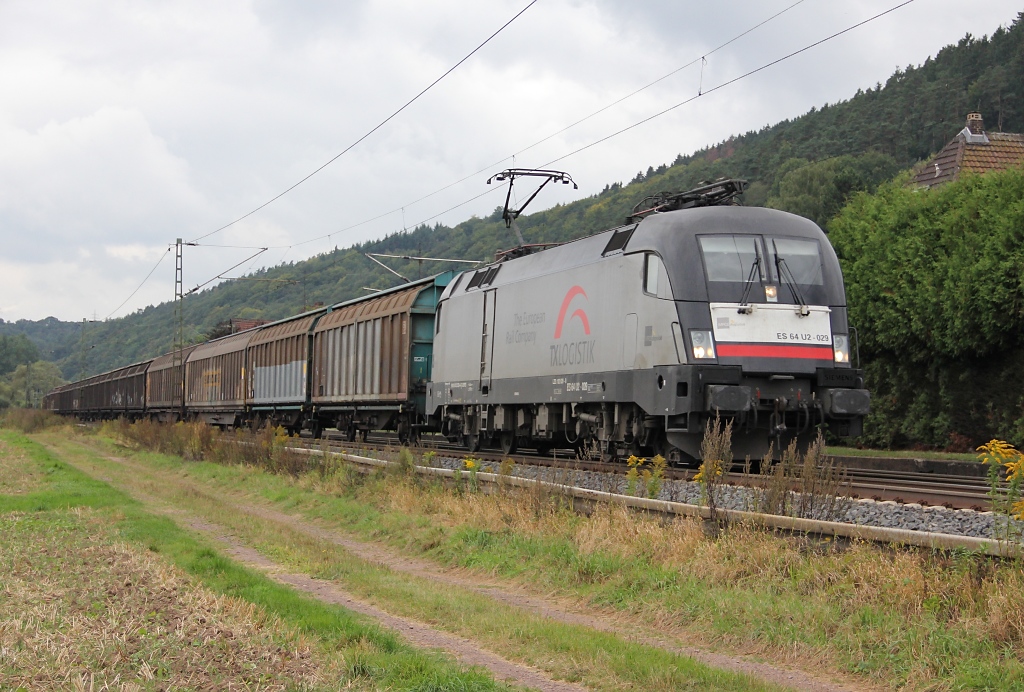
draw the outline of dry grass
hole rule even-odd
[[[759,528],[733,524],[709,535],[699,520],[680,518],[671,521],[628,511],[616,505],[600,505],[587,517],[572,512],[563,499],[505,487],[492,495],[460,491],[395,473],[377,473],[368,478],[343,466],[334,471],[266,481],[276,494],[298,500],[308,490],[329,504],[337,498],[337,514],[346,513],[352,530],[488,574],[515,575],[532,589],[577,600],[581,607],[613,608],[633,622],[699,644],[758,654],[807,669],[844,671],[881,687],[1020,689],[1024,671],[1024,564],[965,553],[891,549],[865,543],[841,543],[778,534]],[[800,490],[829,487],[829,472],[819,473],[818,451],[787,465],[786,488],[800,480]],[[820,509],[790,506],[789,510],[813,514]]]
[[[3,411],[0,415],[0,427],[14,428],[26,433],[31,433],[51,427],[55,427],[68,424],[66,420],[46,410],[38,409],[10,408]]]
[[[107,530],[98,515],[83,511],[37,515],[7,515],[0,518],[0,572],[5,576],[0,591],[0,677],[4,687],[36,689],[195,689],[199,690],[254,689],[268,690],[305,689],[322,681],[325,671],[302,638],[281,633],[281,625],[245,602],[213,595],[155,557],[105,538]]]
[[[917,549],[890,550],[868,543],[845,544],[776,534],[758,527],[732,525],[710,537],[699,519],[679,518],[669,521],[611,505],[599,506],[586,518],[554,503],[542,512],[530,492],[474,494],[393,482],[361,484],[356,479],[355,495],[393,516],[424,517],[433,529],[421,536],[403,535],[403,544],[420,542],[424,550],[464,530],[516,537],[504,545],[523,546],[522,539],[539,542],[529,549],[528,579],[542,579],[544,591],[578,587],[601,603],[614,602],[646,625],[691,641],[695,633],[704,643],[723,643],[735,651],[762,655],[812,670],[824,666],[837,670],[856,668],[857,658],[868,661],[887,656],[892,660],[863,669],[869,679],[887,686],[897,681],[911,688],[945,689],[952,665],[973,663],[954,660],[958,647],[964,655],[985,655],[991,666],[1006,655],[1011,661],[1024,657],[1024,570],[1021,565],[965,553],[943,553]],[[508,548],[490,548],[493,560],[474,558],[486,571],[500,571],[526,555],[496,554]],[[559,566],[565,551],[556,546],[568,544],[578,556]],[[713,626],[727,610],[734,626]],[[606,565],[603,572],[585,573],[586,565]],[[633,593],[631,584],[645,584],[641,595]],[[700,584],[716,585],[713,591],[702,592]],[[707,597],[707,602],[696,606],[694,598]]]
[[[33,461],[21,450],[0,440],[0,494],[12,495],[23,494],[37,490],[44,484],[44,474],[37,464]]]
[[[206,460],[216,463],[255,466],[273,472],[296,476],[309,470],[328,457],[306,457],[287,447],[288,436],[284,429],[266,427],[258,431],[239,429],[231,433],[222,433],[201,422],[180,423],[169,425],[145,420],[133,423],[121,419],[104,424],[103,432],[133,449],[142,449],[179,456],[190,461]]]

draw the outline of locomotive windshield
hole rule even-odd
[[[773,259],[773,266],[778,266],[783,261],[798,285],[823,285],[822,265],[818,243],[812,240],[785,238],[776,238],[771,240]]]
[[[785,302],[801,303],[806,300],[815,304],[827,304],[820,247],[816,240],[776,236],[715,234],[698,237],[704,264],[710,300],[720,302],[763,302],[767,301],[764,291],[750,291],[751,286],[771,285],[782,286],[781,300]]]
[[[754,236],[724,235],[700,236],[700,243],[704,259],[708,282],[745,283],[753,272],[753,280],[760,282],[763,277],[761,268],[763,264],[759,261],[761,254],[759,238]]]

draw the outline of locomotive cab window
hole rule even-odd
[[[759,261],[761,257],[760,243],[758,236],[727,235],[699,236],[708,282],[745,283],[753,273],[753,281],[760,282],[764,277],[763,263]]]
[[[816,305],[826,305],[830,303],[824,279],[821,250],[817,241],[812,239],[785,237],[769,237],[765,239],[771,262],[771,269],[779,284],[780,302],[805,303]]]
[[[657,296],[658,291],[659,275],[663,273],[661,270],[661,261],[656,255],[649,253],[645,255],[644,286],[644,292]]]
[[[780,263],[784,263],[798,285],[813,285],[818,286],[823,284],[822,265],[819,247],[817,241],[791,238],[773,238],[770,243],[773,259],[773,265],[777,267]],[[776,270],[781,273],[782,267]]]

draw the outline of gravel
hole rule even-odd
[[[992,539],[997,534],[1004,537],[1006,519],[992,513],[966,509],[951,509],[939,506],[924,506],[914,503],[903,504],[890,501],[841,498],[830,513],[812,512],[808,517],[855,524]],[[529,479],[536,479],[613,493],[628,494],[627,478],[622,474],[561,469],[517,463],[512,470],[512,475]],[[696,505],[704,504],[702,486],[697,482],[665,479],[657,499]],[[756,511],[759,497],[757,489],[735,486],[720,486],[720,495],[717,504],[720,508],[745,511]],[[438,455],[432,460],[433,466],[451,469],[464,469],[464,459]],[[497,464],[483,461],[480,471],[498,472]],[[1014,521],[1014,533],[1021,536],[1024,531],[1024,524]]]

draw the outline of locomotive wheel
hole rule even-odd
[[[518,439],[514,431],[502,431],[499,436],[500,449],[504,455],[508,455],[515,454],[518,448]]]
[[[480,438],[479,434],[466,434],[463,439],[463,443],[467,448],[469,452],[474,453],[479,451],[481,447]]]
[[[536,449],[538,456],[551,456],[552,451],[553,447],[549,444],[543,443],[537,445]]]

